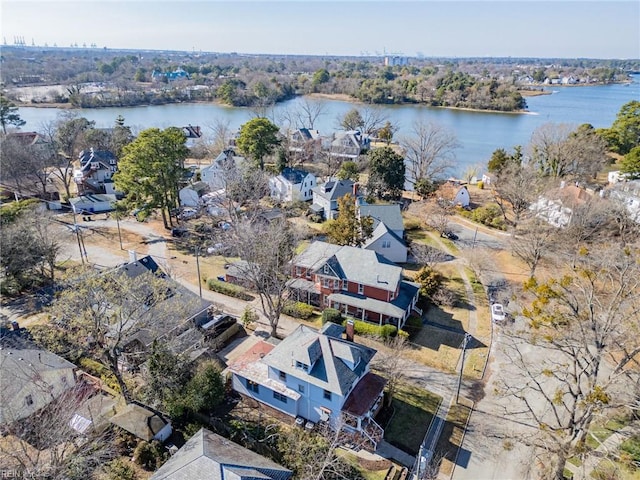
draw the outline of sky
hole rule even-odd
[[[403,1],[329,1],[317,0],[263,1],[126,0],[41,1],[23,0],[0,0],[1,44],[13,45],[15,36],[23,37],[27,45],[69,46],[73,44],[112,48],[277,54],[345,55],[386,55],[446,57],[640,58],[640,1],[576,0],[544,1],[508,0],[489,1],[425,0]]]

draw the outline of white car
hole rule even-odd
[[[506,318],[506,313],[505,313],[503,305],[498,303],[495,303],[491,305],[491,309],[492,319],[494,322],[501,322],[505,320]]]

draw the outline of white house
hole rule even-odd
[[[348,325],[347,339],[340,338],[345,328],[328,322],[321,331],[301,325],[276,346],[262,340],[229,366],[234,390],[246,397],[252,398],[287,415],[315,423],[327,422],[334,427],[341,419],[345,422],[344,430],[362,438],[373,451],[383,436],[384,430],[375,422],[374,417],[382,406],[383,392],[386,382],[383,378],[369,371],[369,363],[377,351],[353,342],[353,324]]]
[[[17,335],[10,334],[3,337],[0,343],[0,425],[7,424],[26,418],[43,408],[76,385],[75,365],[53,353],[39,348]]]
[[[117,198],[114,194],[88,194],[68,199],[74,212],[79,214],[84,213],[100,213],[112,211]]]
[[[611,187],[608,191],[610,198],[617,200],[624,204],[628,211],[631,217],[636,223],[640,223],[640,180],[631,180],[633,181],[621,182]]]
[[[469,206],[470,202],[470,197],[469,192],[466,186],[461,186],[458,190],[454,198],[453,203],[454,205],[459,206],[465,207]]]
[[[364,243],[363,248],[377,252],[388,260],[397,263],[405,263],[407,260],[407,249],[404,239],[404,230],[403,221],[399,204],[376,204],[372,205],[364,203],[358,204],[358,213],[359,217],[371,217],[374,221],[373,226],[374,228],[372,236]]]
[[[242,156],[238,156],[233,150],[229,149],[222,152],[213,160],[211,164],[200,169],[201,180],[209,185],[210,190],[213,191],[224,189],[226,185],[225,180],[225,176],[229,169],[240,167],[246,159]]]
[[[179,196],[180,205],[184,207],[200,207],[203,203],[202,196],[209,192],[209,186],[206,182],[200,181],[180,189]]]
[[[313,202],[310,208],[313,212],[321,216],[326,220],[336,218],[338,213],[338,200],[347,194],[351,194],[360,199],[360,194],[355,183],[350,180],[343,180],[331,179],[325,183],[317,186],[312,189],[312,194]]]
[[[117,158],[109,151],[97,150],[91,149],[80,151],[79,158],[81,168],[74,171],[74,182],[76,183],[79,194],[116,194],[115,187],[112,178],[117,169]]]
[[[560,188],[553,189],[538,197],[537,201],[532,204],[529,208],[536,216],[559,228],[564,228],[570,224],[575,209],[589,200],[590,194],[585,190],[574,185],[566,186],[563,181]]]
[[[272,198],[282,202],[301,201],[308,201],[312,200],[312,190],[316,185],[316,176],[303,170],[287,167],[277,176],[269,179],[269,186]]]
[[[344,158],[346,160],[352,160],[357,159],[362,151],[370,149],[370,139],[368,135],[365,135],[358,131],[352,130],[348,131],[336,132],[334,135],[330,145],[330,155],[336,157]]]

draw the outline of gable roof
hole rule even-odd
[[[70,371],[76,369],[76,366],[63,358],[49,351],[41,349],[31,342],[21,336],[9,332],[0,338],[0,424],[17,418],[5,418],[5,415],[19,415],[26,395],[30,394],[51,396],[48,388],[45,388],[50,381],[59,381],[50,373],[58,371],[61,376]],[[69,386],[73,385],[70,377]]]
[[[353,192],[353,188],[354,182],[350,180],[330,180],[325,183],[317,186],[312,189],[313,192],[329,200],[337,200],[345,195]]]
[[[363,204],[359,206],[360,217],[369,216],[374,219],[374,228],[380,223],[384,223],[390,230],[399,231],[403,231],[404,229],[403,221],[399,204],[377,204],[373,205],[367,204]]]
[[[369,362],[375,354],[376,350],[342,339],[328,336],[314,329],[301,324],[268,354],[264,357],[263,362],[272,367],[324,389],[342,396],[346,396],[356,381],[360,378]],[[310,368],[307,372],[296,367],[295,360],[306,364]],[[314,358],[315,361],[308,363],[304,361]]]
[[[317,272],[326,264],[330,267],[334,274],[341,279],[363,284],[390,291],[395,291],[402,278],[402,268],[389,261],[374,251],[350,246],[339,246],[320,241],[315,241],[294,260],[294,265],[310,269]]]
[[[275,480],[287,480],[292,477],[292,472],[282,467],[276,463],[223,437],[203,428],[192,437],[157,471],[152,475],[151,480],[252,480],[256,479]]]
[[[279,177],[281,177],[289,182],[294,185],[299,184],[310,174],[304,170],[287,167],[280,173]]]
[[[129,403],[120,411],[108,420],[114,424],[141,439],[147,441],[151,441],[168,423],[165,419],[158,414],[140,405],[133,403]]]
[[[406,243],[400,238],[384,223],[379,222],[372,233],[371,237],[367,239],[363,245],[363,248],[367,248],[381,238],[388,234],[398,242],[403,245]]]

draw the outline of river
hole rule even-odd
[[[526,145],[535,129],[546,123],[590,124],[597,128],[610,127],[622,105],[632,100],[640,100],[640,75],[635,74],[632,83],[601,86],[556,86],[548,87],[553,94],[527,97],[528,113],[519,114],[470,111],[410,105],[379,106],[391,122],[398,127],[396,138],[411,134],[411,125],[418,119],[439,124],[453,131],[457,137],[460,146],[456,152],[457,165],[452,174],[459,175],[470,165],[485,164],[495,149],[502,148],[509,150],[516,145]],[[150,127],[164,128],[172,126],[200,125],[205,131],[219,119],[229,122],[230,128],[235,129],[254,116],[253,110],[245,108],[227,107],[210,103],[176,104],[119,108],[77,109],[73,111],[95,122],[97,127],[109,127],[113,125],[116,117],[122,115],[135,132]],[[314,126],[323,134],[329,134],[337,129],[337,119],[358,104],[341,101],[322,99],[324,111]],[[61,110],[53,108],[20,107],[19,114],[27,123],[22,130],[37,130],[43,123],[56,119]],[[267,115],[278,124],[286,110],[294,110],[302,100],[298,98],[274,106]]]

